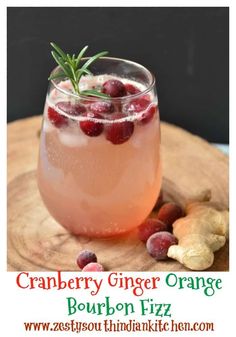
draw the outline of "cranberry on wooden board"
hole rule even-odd
[[[100,272],[104,271],[104,267],[100,264],[98,263],[92,262],[88,264],[81,270],[84,272]]]
[[[163,222],[168,226],[169,230],[171,230],[172,226],[173,223],[179,218],[183,216],[183,211],[181,207],[175,203],[171,202],[168,202],[161,206],[161,207],[158,212],[157,217],[157,219],[161,220]]]
[[[178,242],[175,236],[172,234],[166,231],[160,231],[150,236],[148,240],[147,241],[146,245],[148,253],[157,260],[164,260],[168,258],[167,254],[168,250],[171,245],[176,245]]]
[[[82,269],[88,264],[92,262],[97,262],[97,258],[95,253],[91,251],[87,250],[84,250],[79,253],[79,254],[76,261],[77,261],[78,266]]]
[[[162,231],[166,231],[167,229],[167,225],[161,221],[157,219],[151,218],[147,219],[138,227],[138,235],[140,240],[144,242],[146,242],[151,235],[157,232]]]

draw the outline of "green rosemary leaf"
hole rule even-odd
[[[53,57],[58,64],[62,69],[64,72],[66,76],[70,78],[71,76],[69,69],[60,57],[56,52],[52,51],[51,53]]]
[[[66,68],[67,66],[69,71],[70,72],[72,77],[76,80],[76,78],[73,64],[67,61],[65,63]]]
[[[72,59],[70,55],[68,54],[66,54],[67,59],[67,63],[68,61],[71,65],[72,62]]]
[[[111,97],[103,93],[90,89],[92,90],[85,90],[81,92],[81,95],[92,96],[103,98],[109,98]]]
[[[76,69],[76,63],[75,54],[73,54],[71,60],[72,58],[72,64],[75,69]]]
[[[76,74],[73,68],[74,67],[71,67],[71,71],[73,76],[73,78],[75,81],[76,83],[77,81]]]
[[[83,65],[81,69],[83,69],[87,68],[94,62],[99,58],[104,56],[108,54],[108,51],[104,51],[102,52],[101,52],[88,59],[84,65]]]
[[[72,57],[75,55],[71,56],[68,54],[67,55],[67,61],[64,63],[68,63],[74,70],[76,68],[75,63],[75,59]]]
[[[49,76],[48,80],[51,80],[60,78],[64,78],[65,77],[65,73],[63,72],[59,72],[61,73],[56,73]]]
[[[88,46],[85,46],[80,52],[77,57],[76,60],[76,68],[77,68],[84,54],[88,48]]]
[[[70,79],[73,86],[74,90],[77,94],[80,94],[78,84],[75,80],[71,79]]]
[[[57,52],[63,59],[64,60],[68,59],[67,58],[67,55],[65,54],[59,46],[52,42],[50,44]]]
[[[51,53],[53,57],[56,62],[62,69],[65,73],[66,75],[67,70],[64,63],[62,62],[59,56],[56,52],[52,51]]]
[[[58,46],[52,42],[51,45],[54,49],[51,53],[54,59],[61,69],[60,73],[50,75],[49,80],[52,79],[67,77],[71,82],[75,93],[80,94],[79,87],[79,82],[82,76],[86,74],[87,75],[92,75],[91,71],[88,68],[91,64],[101,57],[106,55],[109,53],[106,51],[100,52],[87,60],[81,68],[79,68],[79,64],[82,58],[88,47],[86,46],[82,49],[76,58],[75,54],[71,55],[66,53]],[[95,90],[86,90],[81,93],[83,94],[92,96],[106,98],[110,97]]]
[[[76,72],[76,78],[77,82],[78,80],[84,73],[88,75],[92,75],[91,71],[90,71],[87,69],[82,69],[84,70],[80,69],[77,69]]]
[[[82,71],[88,75],[93,75],[91,71],[87,69],[85,69]]]
[[[87,69],[91,64],[101,57],[106,55],[109,53],[106,51],[102,51],[104,52],[101,52],[88,59],[82,67],[81,70]],[[83,72],[81,72],[81,74],[77,79],[79,82],[81,75],[82,77]]]

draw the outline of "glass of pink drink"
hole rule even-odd
[[[51,80],[46,98],[41,135],[38,168],[38,185],[43,200],[48,210],[55,220],[71,232],[75,234],[81,234],[93,237],[104,237],[116,235],[129,231],[140,225],[150,213],[155,204],[160,190],[161,180],[160,139],[160,121],[154,76],[144,67],[134,62],[115,58],[103,57],[98,60],[90,68],[93,74],[82,77],[78,86],[84,90],[94,88],[111,96],[107,98],[82,96],[75,95],[72,90],[72,85],[68,79]],[[52,73],[59,72],[58,66]]]

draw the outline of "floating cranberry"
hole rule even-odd
[[[110,102],[102,101],[98,101],[94,103],[92,103],[89,107],[90,111],[96,113],[113,113],[114,111],[114,105]]]
[[[104,267],[101,264],[92,262],[88,264],[81,270],[84,272],[100,272],[104,271]]]
[[[92,262],[97,262],[97,259],[96,254],[91,251],[87,250],[84,250],[80,252],[77,258],[77,262],[78,266],[82,269],[88,264]]]
[[[105,82],[102,87],[102,92],[112,97],[121,97],[126,95],[126,90],[124,85],[121,81],[113,79],[112,79]]]
[[[166,231],[161,231],[151,235],[147,241],[146,245],[148,253],[157,260],[164,260],[168,258],[167,253],[170,246],[173,245],[177,244],[177,240],[175,236],[172,234]]]
[[[167,229],[167,225],[161,221],[157,219],[151,218],[147,219],[138,227],[138,235],[140,240],[144,242],[146,242],[151,235],[157,232],[162,231],[166,231]]]
[[[56,105],[60,110],[70,115],[75,116],[79,115],[85,112],[86,110],[86,108],[82,105],[78,103],[72,104],[71,102],[65,101],[61,101],[63,102],[58,102]]]
[[[129,104],[128,103],[127,111],[130,112],[140,112],[146,109],[150,103],[150,99],[146,96],[144,97],[142,97],[131,100]]]
[[[127,95],[131,95],[136,94],[141,92],[140,89],[139,89],[135,86],[133,84],[127,83],[125,85],[125,90],[126,88]]]
[[[151,106],[142,114],[140,122],[143,124],[146,124],[150,122],[155,114],[157,110],[157,107],[154,105]]]
[[[51,107],[49,107],[48,110],[48,117],[52,124],[56,126],[58,128],[63,127],[61,126],[66,126],[68,123],[68,118],[64,116],[59,113],[54,109]]]
[[[115,118],[118,119],[124,118],[124,115],[120,113],[114,113],[113,116],[114,122],[110,124],[106,125],[105,131],[106,137],[106,139],[113,143],[114,144],[121,144],[125,142],[130,138],[133,133],[134,129],[134,123],[130,121],[124,121],[118,122],[120,121],[115,121]]]
[[[93,118],[99,119],[103,119],[103,118],[100,114],[96,113],[85,113],[87,114],[83,114],[83,116],[88,118],[87,120],[81,121],[80,122],[80,127],[83,132],[88,136],[93,137],[99,136],[103,131],[104,128],[103,123],[101,123],[97,121],[93,121]]]

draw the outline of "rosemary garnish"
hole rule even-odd
[[[82,76],[87,75],[92,75],[91,71],[88,68],[91,64],[100,58],[108,54],[108,52],[106,51],[101,52],[91,57],[80,67],[80,62],[86,51],[89,46],[85,46],[80,52],[77,57],[73,54],[72,56],[64,52],[59,46],[52,42],[50,44],[54,49],[51,53],[53,57],[56,62],[60,67],[60,72],[53,74],[49,77],[49,80],[67,77],[71,82],[73,87],[74,92],[79,95],[96,96],[94,97],[108,98],[109,96],[100,92],[96,90],[89,90],[79,91],[79,82]]]

